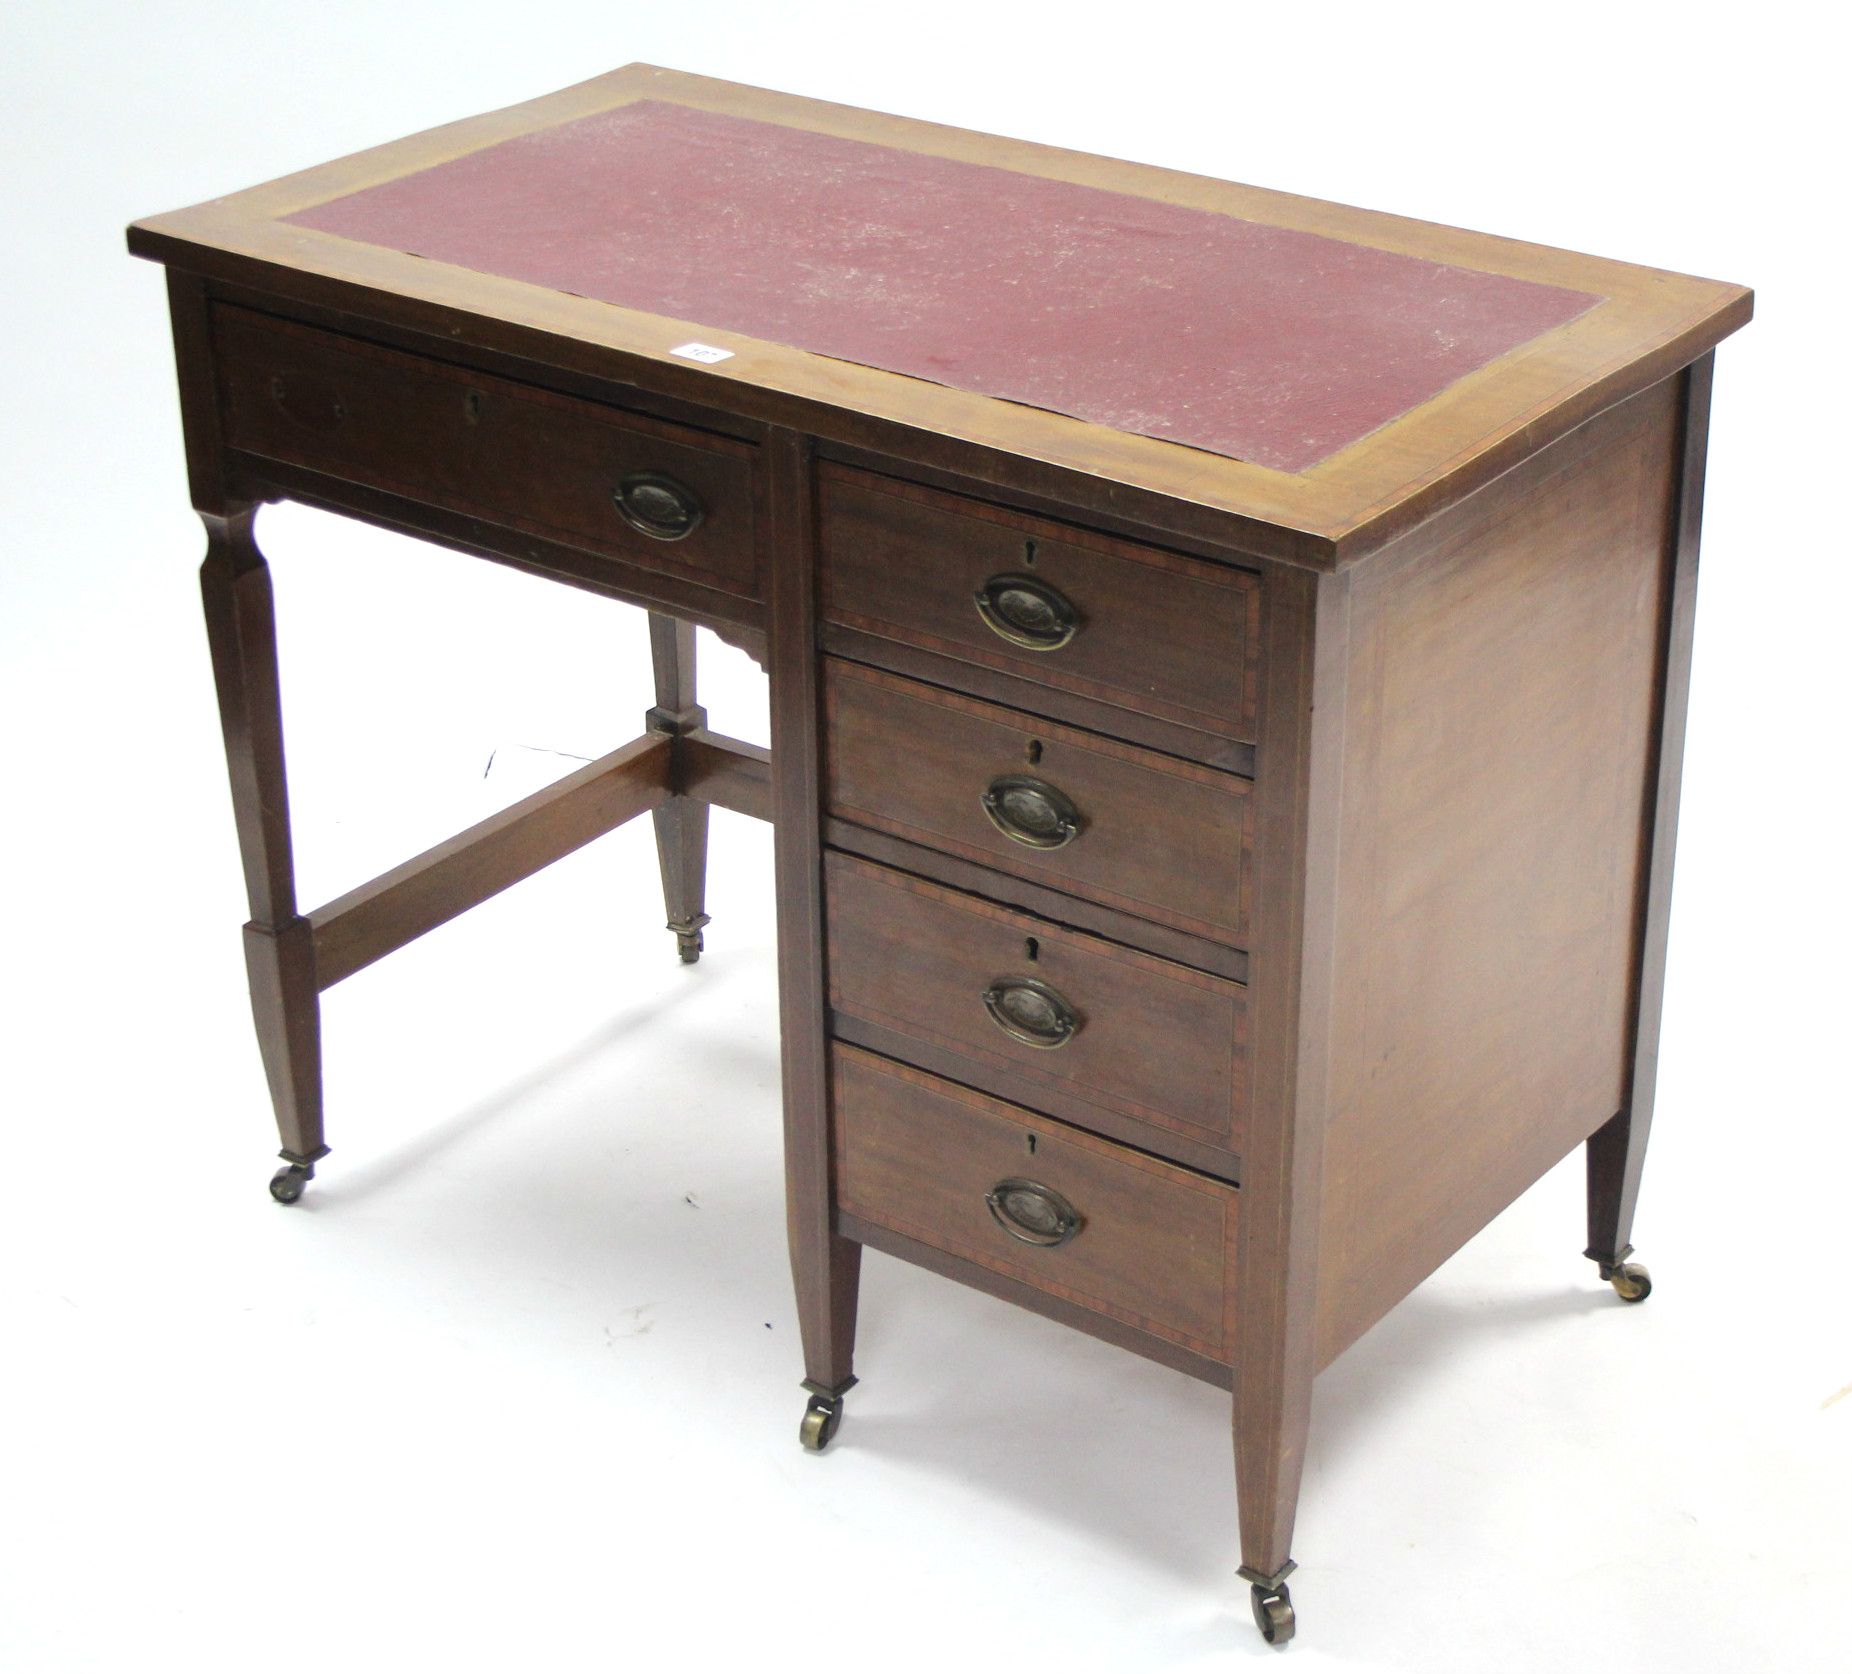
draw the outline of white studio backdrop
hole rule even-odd
[[[125,3],[11,8],[3,61],[6,400],[0,402],[6,901],[0,1534],[0,1668],[38,1671],[509,1670],[1059,1667],[1072,1671],[1225,1668],[1265,1659],[1238,1579],[1226,1400],[1212,1390],[878,1256],[867,1263],[859,1388],[830,1455],[799,1452],[800,1370],[783,1248],[768,831],[716,816],[708,958],[684,971],[662,926],[647,821],[627,828],[334,990],[325,1005],[332,1158],[295,1212],[264,1195],[274,1141],[243,995],[239,877],[192,573],[203,543],[186,503],[160,274],[122,254],[123,224],[639,60],[1754,284],[1761,318],[1721,349],[1660,1103],[1637,1237],[1659,1287],[1645,1308],[1621,1309],[1582,1257],[1580,1162],[1556,1170],[1321,1379],[1298,1540],[1296,1667],[1332,1670],[1834,1674],[1852,1665],[1851,1290],[1846,1252],[1844,628],[1852,602],[1842,511],[1840,64],[1835,14],[1796,5],[1379,6],[604,3]],[[633,734],[650,694],[640,613],[290,507],[260,522],[276,570],[304,898],[329,897]],[[746,659],[702,635],[705,697],[723,731],[764,739],[764,684]]]

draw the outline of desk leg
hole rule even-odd
[[[1271,766],[1256,784],[1254,874],[1271,881],[1256,900],[1250,989],[1250,1116],[1243,1151],[1237,1240],[1233,1384],[1234,1445],[1241,1559],[1256,1625],[1268,1645],[1285,1645],[1297,1631],[1288,1581],[1315,1377],[1323,1166],[1334,997],[1337,991],[1338,894],[1344,750],[1350,665],[1350,572],[1322,575],[1280,567],[1263,583],[1266,681],[1259,758]]]
[[[1642,1265],[1630,1262],[1632,1225],[1654,1105],[1683,756],[1695,620],[1695,601],[1713,359],[1708,353],[1685,370],[1682,397],[1681,468],[1675,530],[1663,607],[1656,744],[1649,775],[1650,794],[1645,835],[1648,859],[1642,892],[1636,959],[1632,1053],[1624,1108],[1587,1140],[1589,1256],[1624,1301],[1638,1302],[1651,1293],[1651,1279]]]
[[[1650,1106],[1636,1122],[1633,1110],[1622,1110],[1586,1141],[1589,1242],[1585,1254],[1597,1263],[1602,1278],[1611,1283],[1623,1301],[1642,1302],[1651,1292],[1651,1277],[1643,1265],[1626,1260],[1634,1252],[1630,1240],[1648,1133]]]
[[[682,794],[652,811],[669,928],[676,936],[681,962],[695,964],[704,949],[702,931],[710,920],[704,909],[709,807]],[[652,611],[648,617],[655,685],[655,706],[648,714],[649,729],[677,736],[706,726],[706,714],[696,701],[695,631],[693,625]]]
[[[835,1232],[830,1131],[830,1089],[821,861],[822,739],[816,634],[813,485],[807,438],[776,428],[768,438],[765,461],[773,549],[768,578],[768,656],[771,687],[774,853],[777,886],[779,987],[788,1231],[808,1394],[799,1440],[813,1452],[826,1448],[841,1420],[843,1396],[851,1385],[861,1246]]]
[[[222,515],[202,514],[208,533],[208,553],[201,570],[201,583],[251,919],[245,928],[245,950],[255,1022],[286,1164],[270,1184],[277,1201],[294,1202],[328,1148],[323,1139],[318,990],[311,927],[296,910],[270,576],[252,533],[256,507],[239,507]]]

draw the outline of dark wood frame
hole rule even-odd
[[[700,953],[708,807],[719,806],[769,820],[769,751],[712,732],[695,697],[694,624],[652,610],[650,622],[656,699],[641,737],[306,915],[296,905],[272,586],[253,526],[261,499],[289,496],[390,527],[374,492],[355,484],[303,488],[300,473],[226,449],[219,414],[207,285],[174,269],[168,277],[193,497],[209,534],[201,582],[250,912],[244,943],[255,1021],[286,1163],[306,1172],[327,1153],[322,1097],[319,993],[645,811],[655,818],[669,928],[688,963]],[[659,601],[612,584],[606,567],[571,579],[647,606]],[[757,632],[734,623],[731,636],[759,651]],[[251,482],[254,468],[279,481]]]
[[[1632,1041],[1624,1106],[1587,1141],[1588,1255],[1608,1276],[1632,1254],[1631,1235],[1654,1104],[1695,619],[1696,591],[1714,351],[1693,362],[1682,374],[1679,484],[1661,641],[1654,756],[1649,768],[1651,794],[1641,840],[1645,856],[1631,1024]]]
[[[808,1390],[835,1411],[852,1382],[859,1254],[869,1244],[1126,1346],[1231,1391],[1244,1576],[1275,1591],[1287,1572],[1316,1370],[1339,1347],[1321,1339],[1321,1239],[1339,959],[1344,716],[1353,678],[1353,607],[1361,565],[1497,499],[1524,465],[1555,444],[1574,449],[1608,411],[1678,378],[1680,470],[1666,554],[1632,937],[1627,1068],[1620,1108],[1588,1133],[1588,1252],[1607,1276],[1626,1259],[1652,1107],[1682,758],[1712,347],[1750,312],[1743,289],[859,112],[636,66],[592,83],[132,228],[131,248],[167,264],[192,496],[209,532],[202,581],[250,910],[245,939],[255,1017],[287,1163],[307,1172],[323,1154],[319,992],[631,817],[653,814],[669,925],[684,960],[700,955],[709,806],[774,822],[789,1232]],[[1599,293],[1591,321],[1546,336],[1299,478],[700,328],[736,354],[718,373],[667,356],[691,327],[277,225],[291,211],[539,127],[646,96],[1086,182]],[[1224,1365],[840,1209],[833,1203],[824,852],[828,846],[1248,984],[1249,1099],[1239,1170],[1210,1152],[1170,1159],[1240,1183],[1232,1361]],[[296,902],[270,583],[252,526],[260,503],[293,498],[648,609],[656,696],[642,735],[545,790],[307,915]],[[759,588],[732,590],[226,445],[211,313],[221,303],[723,436],[751,452]],[[1228,739],[824,620],[819,599],[819,460],[876,472],[921,493],[941,492],[1260,576],[1258,735]],[[1253,912],[1238,947],[829,816],[821,694],[825,654],[1114,736],[1201,767],[1252,777]],[[693,625],[707,625],[761,659],[772,678],[772,751],[713,734],[696,698]],[[958,1064],[913,1050],[913,1063],[952,1077]]]
[[[250,284],[291,309],[304,304],[374,319],[387,298],[394,325],[448,349],[506,354],[590,377],[620,376],[652,395],[719,408],[837,445],[946,471],[975,484],[1041,498],[1106,530],[1121,517],[1181,539],[1324,568],[1376,549],[1619,400],[1675,373],[1750,318],[1750,292],[1735,286],[1235,184],[843,107],[638,64],[521,105],[464,120],[189,209],[135,223],[129,235],[135,253],[235,285]],[[288,214],[508,139],[642,99],[657,99],[1063,179],[1587,292],[1605,299],[1589,316],[1538,338],[1304,474],[1282,473],[682,321],[671,321],[283,224]],[[700,370],[670,352],[696,329],[736,358]]]
[[[1250,940],[1268,960],[1073,899],[823,818],[811,439],[775,428],[762,441],[769,546],[766,653],[776,673],[771,753],[712,733],[694,696],[692,624],[651,608],[657,702],[643,736],[481,824],[305,916],[295,905],[269,577],[252,533],[256,506],[219,485],[250,490],[255,461],[212,454],[200,359],[188,363],[189,455],[210,538],[203,581],[251,910],[246,940],[254,1009],[287,1161],[309,1166],[325,1154],[319,1070],[319,991],[643,811],[655,816],[669,917],[684,953],[699,951],[707,807],[773,819],[777,840],[790,1225],[808,1389],[837,1398],[851,1385],[859,1249],[871,1243],[1233,1390],[1245,1571],[1271,1577],[1287,1566],[1314,1379],[1323,1080],[1319,1043],[1329,1024],[1335,749],[1317,719],[1342,713],[1350,569],[1326,574],[1237,555],[1265,570],[1263,727],[1254,821],[1257,873],[1270,878]],[[831,1207],[821,862],[825,837],[845,848],[1035,909],[1050,909],[1151,950],[1252,982],[1252,1109],[1245,1152],[1236,1305],[1242,1324],[1233,1367],[1221,1366]],[[1590,1138],[1590,1256],[1606,1266],[1624,1260],[1650,1112],[1690,638],[1709,360],[1686,374],[1685,472],[1663,640],[1656,806],[1643,842],[1652,859],[1640,909],[1634,1064],[1628,1107]],[[172,274],[182,364],[204,357],[205,281]],[[323,485],[301,497],[385,524],[373,490]],[[655,578],[615,577],[604,565],[597,591],[659,608]],[[265,497],[304,488],[291,471],[265,467]]]

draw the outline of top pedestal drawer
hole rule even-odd
[[[1256,738],[1260,577],[902,482],[827,463],[820,470],[824,616],[828,620],[1227,738],[1250,742]]]
[[[214,314],[227,446],[401,495],[750,597],[758,596],[753,517],[753,447],[746,443],[222,305]]]

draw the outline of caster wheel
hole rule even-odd
[[[800,1427],[800,1441],[806,1450],[819,1453],[828,1447],[840,1427],[843,1409],[841,1401],[814,1396],[810,1400]]]
[[[680,963],[687,965],[697,963],[704,950],[703,929],[711,921],[707,914],[700,914],[688,919],[671,920],[666,927],[676,935]]]
[[[1622,1301],[1629,1303],[1637,1303],[1645,1300],[1652,1293],[1652,1282],[1648,1269],[1642,1264],[1630,1262],[1622,1265],[1605,1275]]]
[[[1255,1584],[1251,1589],[1252,1610],[1256,1625],[1267,1644],[1282,1647],[1293,1638],[1296,1630],[1296,1619],[1288,1588],[1282,1584],[1270,1588]]]
[[[291,1164],[278,1171],[269,1182],[270,1195],[278,1203],[287,1205],[299,1202],[307,1183],[313,1176],[313,1168],[302,1165]]]

